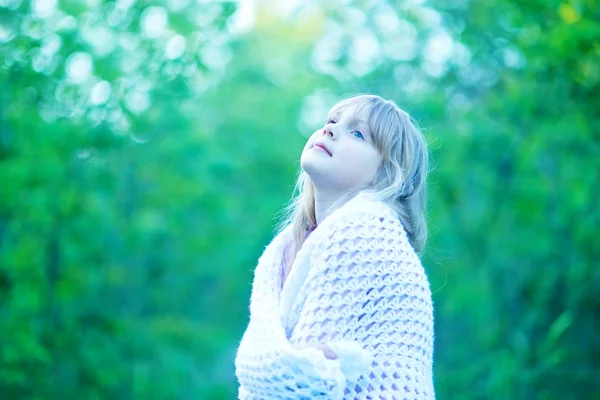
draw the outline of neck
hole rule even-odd
[[[315,188],[315,213],[317,224],[318,225],[332,212],[331,207],[335,201],[339,199],[340,195],[336,193],[320,191]]]

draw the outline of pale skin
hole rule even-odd
[[[313,133],[307,142],[301,157],[301,165],[303,169],[310,177],[315,189],[315,212],[318,226],[330,213],[330,207],[339,197],[350,190],[366,186],[373,182],[380,166],[383,161],[383,157],[376,148],[367,123],[369,108],[364,106],[357,114],[355,105],[351,105],[329,115],[325,126]],[[300,348],[314,347],[322,351],[327,359],[337,359],[336,354],[327,346],[323,344],[297,347]]]

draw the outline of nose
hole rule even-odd
[[[332,129],[331,125],[328,124],[323,130],[323,135],[327,135],[328,136],[332,139],[336,138],[335,137],[335,135]]]

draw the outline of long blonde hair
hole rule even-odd
[[[407,233],[410,243],[418,254],[424,249],[427,238],[426,207],[426,180],[428,172],[428,148],[424,137],[411,117],[393,102],[374,95],[360,95],[340,101],[332,108],[331,114],[343,108],[355,105],[357,114],[363,107],[369,107],[368,125],[376,147],[383,157],[383,161],[372,184],[347,193],[340,197],[330,209],[336,209],[359,193],[365,191],[372,193],[374,197],[386,203],[395,210]],[[300,168],[298,174],[294,192],[290,201],[283,211],[283,217],[277,227],[278,234],[292,224],[293,239],[288,261],[290,265],[305,240],[307,233],[316,227],[315,202],[315,195],[313,183],[307,173]]]

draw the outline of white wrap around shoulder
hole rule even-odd
[[[262,399],[434,399],[432,370],[433,348],[433,311],[429,284],[421,263],[410,244],[403,226],[390,207],[361,193],[328,216],[308,237],[294,261],[289,275],[281,289],[282,252],[291,239],[291,227],[287,228],[269,244],[260,258],[255,271],[250,304],[250,321],[239,346],[235,360],[236,374],[240,384],[238,396],[241,400]],[[337,359],[328,359],[316,348],[296,348],[324,343],[336,353]]]

